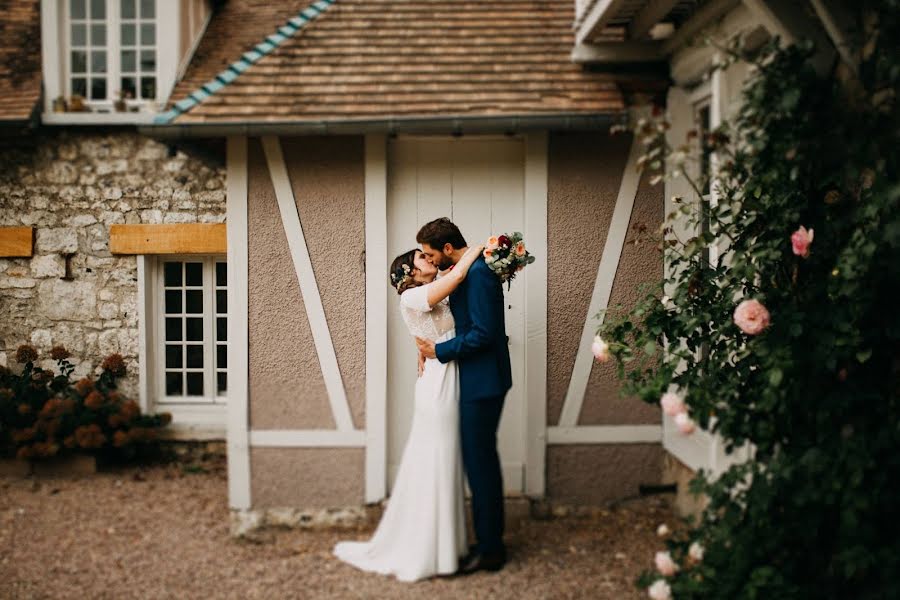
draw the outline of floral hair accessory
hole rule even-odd
[[[398,291],[412,278],[411,273],[411,267],[407,264],[402,264],[402,266],[397,268],[390,276],[393,285]]]
[[[492,236],[487,240],[483,254],[486,263],[502,281],[510,285],[516,274],[529,264],[535,262],[535,257],[528,252],[520,232],[496,236]]]

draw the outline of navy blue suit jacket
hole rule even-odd
[[[512,382],[508,343],[505,327],[504,301],[501,281],[480,257],[470,268],[466,278],[450,296],[450,308],[455,321],[455,337],[435,346],[436,356],[441,363],[457,360],[460,380],[460,398],[462,402],[503,395],[510,389]]]

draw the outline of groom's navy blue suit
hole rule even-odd
[[[435,346],[435,355],[441,363],[457,360],[460,383],[460,421],[463,461],[472,494],[473,520],[480,553],[489,555],[506,554],[503,543],[504,513],[502,473],[497,449],[496,434],[506,393],[512,385],[508,340],[505,330],[504,298],[500,280],[480,257],[470,268],[466,278],[450,296],[450,306],[455,322],[455,337]]]

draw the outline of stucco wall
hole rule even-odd
[[[330,508],[361,505],[364,499],[365,463],[364,448],[252,448],[250,452],[251,466],[251,499],[254,509],[285,507],[315,507]]]
[[[570,379],[581,334],[624,170],[631,140],[628,135],[610,136],[600,132],[550,135],[548,182],[548,426],[557,426]],[[659,444],[549,447],[547,457],[548,494],[552,497],[578,502],[603,502],[637,492],[637,483],[654,483],[660,480],[663,453]],[[662,259],[656,247],[659,226],[663,218],[662,186],[651,187],[645,174],[639,187],[610,298],[610,305],[632,305],[640,296],[638,288],[642,282],[660,280],[662,273]],[[636,399],[620,397],[614,364],[594,361],[578,425],[599,425],[659,424],[659,410]]]

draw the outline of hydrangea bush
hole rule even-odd
[[[684,146],[669,146],[664,114],[638,123],[635,133],[647,144],[643,163],[663,177],[686,177],[699,198],[705,185],[686,166],[704,144],[715,152],[718,168],[712,183],[720,202],[702,209],[687,197],[667,220],[662,246],[671,274],[630,311],[610,310],[593,348],[600,360],[615,359],[624,390],[672,414],[683,435],[690,435],[696,425],[720,435],[728,452],[749,443],[754,457],[714,479],[702,470],[690,486],[710,499],[700,518],[675,532],[666,531],[653,569],[642,574],[637,583],[653,598],[900,598],[900,527],[897,516],[900,499],[900,323],[895,303],[900,285],[900,184],[898,180],[898,105],[900,18],[896,0],[863,13],[864,35],[857,41],[858,72],[838,67],[825,77],[812,69],[813,48],[805,43],[780,49],[776,40],[751,58],[730,47],[731,60],[752,60],[756,70],[744,88],[742,106],[734,119],[708,134],[691,132]],[[673,219],[692,220],[698,235],[680,240],[672,227]],[[712,260],[705,249],[716,242],[727,250]]]

